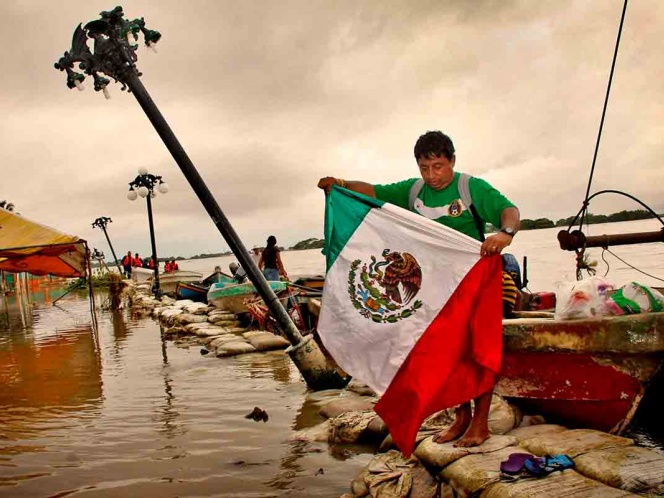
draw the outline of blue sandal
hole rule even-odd
[[[524,464],[525,469],[534,476],[542,476],[547,475],[555,471],[569,469],[574,467],[574,463],[572,459],[566,455],[562,454],[552,456],[548,455],[544,457],[538,457],[526,460]]]

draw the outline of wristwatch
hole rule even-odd
[[[516,233],[514,229],[510,227],[503,227],[505,228],[501,228],[499,231],[513,237],[515,234]]]

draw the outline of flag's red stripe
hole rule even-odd
[[[493,387],[500,368],[502,353],[502,297],[501,258],[496,256],[480,259],[464,278],[439,314],[429,326],[412,350],[375,408],[388,427],[395,443],[403,453],[409,456],[413,450],[416,434],[421,424],[426,417],[436,412],[473,399]]]

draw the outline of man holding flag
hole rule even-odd
[[[420,136],[413,151],[422,177],[386,185],[378,185],[329,177],[321,178],[317,186],[326,191],[325,248],[328,270],[318,330],[324,345],[343,369],[375,390],[382,397],[374,409],[386,423],[395,442],[406,456],[412,452],[417,431],[425,418],[435,412],[457,405],[455,421],[450,428],[437,434],[433,440],[439,443],[456,440],[456,446],[477,446],[489,437],[488,416],[493,388],[499,372],[502,354],[501,251],[510,244],[520,225],[519,211],[511,202],[485,181],[455,172],[455,149],[449,137],[438,130]],[[501,229],[484,240],[484,220]],[[470,399],[474,399],[474,414],[471,410]]]

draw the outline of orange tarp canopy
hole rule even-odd
[[[85,241],[75,236],[65,234],[49,227],[29,220],[5,209],[0,208],[0,270],[12,272],[28,272],[35,275],[45,275],[50,274],[63,277],[81,277],[86,275],[86,260],[87,246]]]

